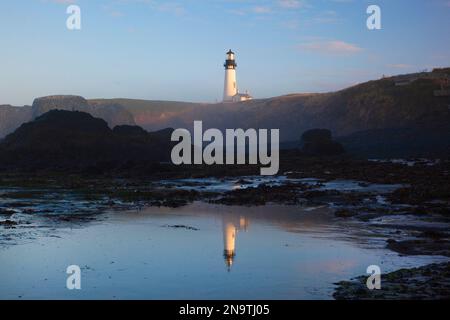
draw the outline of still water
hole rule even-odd
[[[201,203],[195,203],[178,209],[150,208],[140,211],[111,212],[102,215],[96,220],[76,226],[52,228],[32,239],[0,248],[0,299],[254,299],[331,299],[335,282],[365,274],[369,265],[379,265],[384,273],[401,268],[418,266],[443,260],[436,257],[403,257],[384,248],[386,238],[363,229],[362,225],[336,221],[327,207],[309,208],[272,205],[261,207],[231,207]],[[70,291],[66,287],[66,268],[70,265],[79,265],[82,270],[81,290]]]

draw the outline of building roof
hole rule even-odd
[[[246,97],[251,98],[252,96],[248,93],[238,93],[234,96],[237,97]]]

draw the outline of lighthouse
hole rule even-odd
[[[230,49],[226,54],[226,60],[224,65],[225,69],[225,74],[224,91],[223,102],[237,102],[250,100],[253,98],[247,93],[243,94],[239,93],[236,76],[236,70],[237,66],[235,58],[235,53]]]
[[[237,88],[236,75],[236,69],[237,65],[235,59],[235,54],[230,49],[226,55],[226,60],[224,65],[225,69],[225,73],[224,94],[224,102],[232,102],[234,97],[238,92]]]

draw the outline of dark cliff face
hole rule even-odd
[[[110,129],[104,120],[96,118],[86,113],[75,111],[52,110],[40,116],[33,121],[24,124],[18,129],[0,142],[0,165],[5,167],[38,168],[81,168],[98,164],[102,162],[107,163],[111,166],[118,166],[127,162],[152,162],[169,161],[171,143],[170,138],[171,131],[148,133],[142,129],[134,127],[131,133],[123,128],[119,127],[114,130]]]

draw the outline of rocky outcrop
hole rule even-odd
[[[409,269],[402,269],[389,273],[381,275],[381,289],[377,290],[369,290],[367,286],[367,275],[358,277],[349,281],[343,281],[336,283],[337,287],[334,292],[333,297],[338,300],[434,300],[448,300],[450,297],[450,263],[433,264],[417,268]]]
[[[106,122],[87,113],[76,111],[52,110],[25,124],[8,136],[0,144],[0,166],[8,167],[58,169],[59,168],[83,168],[104,163],[114,167],[131,161],[137,163],[169,161],[171,146],[170,138],[171,130],[166,130],[162,132],[148,133],[142,129],[134,127],[118,127],[111,131]]]
[[[31,121],[52,110],[78,111],[88,113],[95,117],[105,120],[111,128],[120,125],[135,125],[134,119],[131,113],[121,105],[114,103],[106,103],[101,105],[91,104],[85,99],[79,96],[62,95],[39,98],[35,99],[32,106],[14,107],[6,105],[0,107],[0,139],[12,132],[22,124]]]
[[[102,119],[106,121],[111,128],[112,128],[118,125],[135,125],[133,117],[124,107],[116,103],[111,103],[99,105],[97,104],[90,104],[85,98],[78,96],[62,95],[60,96],[49,96],[35,99],[32,106],[32,111],[33,119],[51,110],[57,110],[76,111],[85,112]]]
[[[301,142],[302,146],[302,150],[305,154],[317,156],[330,156],[343,154],[345,152],[343,146],[339,143],[332,140],[332,135],[330,130],[324,129],[313,129],[305,132],[302,136]]]

